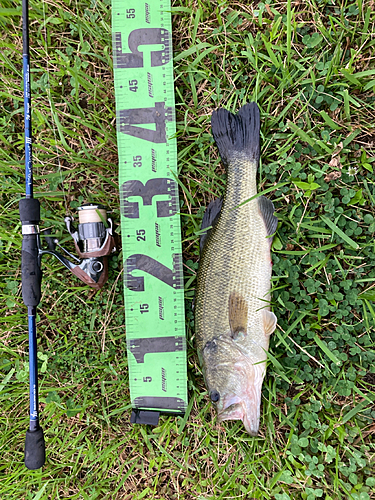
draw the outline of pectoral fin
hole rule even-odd
[[[231,333],[232,338],[235,340],[242,336],[246,335],[247,331],[247,322],[248,306],[246,300],[239,294],[235,292],[232,292],[229,297],[229,301],[228,305],[229,309],[229,321]]]
[[[276,327],[277,323],[277,319],[276,315],[272,312],[267,310],[263,310],[263,320],[264,330],[266,335],[271,335],[274,331]]]

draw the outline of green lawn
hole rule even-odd
[[[163,416],[157,428],[131,426],[124,321],[122,254],[111,259],[109,284],[97,295],[68,274],[56,260],[43,258],[43,296],[38,311],[41,418],[46,437],[47,465],[40,471],[28,471],[23,464],[23,442],[28,423],[27,311],[22,302],[20,283],[21,234],[17,203],[24,191],[21,1],[0,0],[0,137],[1,143],[0,280],[0,499],[166,499],[365,499],[375,498],[375,289],[375,78],[375,9],[373,1],[319,0],[259,3],[230,1],[176,0],[173,4],[175,72],[181,207],[186,287],[189,408],[185,419]],[[267,375],[264,383],[260,435],[255,439],[246,434],[241,422],[217,423],[205,389],[195,350],[192,305],[199,257],[197,233],[206,204],[224,191],[225,174],[210,132],[210,114],[219,105],[234,111],[247,101],[257,100],[262,116],[262,157],[258,190],[267,191],[276,208],[280,226],[273,245],[273,306],[279,325],[272,337]],[[52,227],[63,243],[71,244],[63,223],[64,215],[86,201],[108,203],[114,219],[119,220],[114,86],[111,53],[111,0],[49,1],[32,0],[30,14],[35,190],[42,203],[43,228]]]

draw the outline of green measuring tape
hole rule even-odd
[[[113,59],[114,63],[121,214],[121,229],[124,259],[125,311],[130,390],[133,409],[131,422],[157,424],[159,412],[184,413],[187,405],[187,379],[184,299],[178,189],[177,177],[177,156],[172,49],[170,0],[133,1],[112,0]]]

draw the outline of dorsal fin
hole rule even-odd
[[[247,323],[248,307],[245,299],[241,295],[236,292],[232,292],[229,297],[228,305],[229,311],[229,322],[231,331],[231,335],[234,340],[238,338],[247,334]]]
[[[208,205],[203,216],[201,227],[202,230],[206,228],[211,226],[213,227],[217,221],[218,217],[219,217],[223,201],[223,198],[217,198],[212,201]],[[208,230],[201,235],[200,240],[200,253],[202,253],[203,248],[209,234],[211,230]]]
[[[273,204],[271,200],[270,200],[264,196],[260,196],[258,199],[258,203],[259,211],[263,219],[269,236],[274,234],[276,231],[278,223],[278,218],[274,214],[275,209]],[[273,236],[272,238],[268,238],[271,247]]]

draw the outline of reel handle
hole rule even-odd
[[[41,296],[41,290],[42,272],[40,264],[39,247],[39,229],[38,225],[40,221],[40,205],[39,200],[32,198],[22,198],[19,203],[19,208],[20,218],[22,225],[22,233],[23,237],[22,244],[22,261],[21,265],[22,275],[22,294],[24,304],[29,307],[35,307],[39,304]]]

